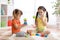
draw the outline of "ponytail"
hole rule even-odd
[[[36,13],[35,24],[37,24],[36,21],[38,16],[38,12]]]
[[[46,12],[47,22],[49,21],[49,18],[47,10]]]
[[[36,14],[36,20],[38,16],[38,11]]]

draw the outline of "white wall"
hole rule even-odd
[[[32,16],[34,15],[34,0],[18,0],[20,1],[15,0],[14,3],[15,1],[14,6],[14,8],[17,8],[23,11],[23,14],[21,18],[21,22],[23,23],[23,18],[27,18],[28,24],[33,24],[33,20]]]
[[[7,4],[7,0],[0,0],[1,4]]]
[[[34,24],[34,20],[33,20],[32,16],[35,15],[36,12],[38,7],[40,6],[44,6],[47,10],[49,13],[49,23],[47,23],[52,25],[56,24],[56,16],[51,14],[55,11],[54,10],[52,7],[53,4],[50,3],[56,0],[14,0],[14,9],[18,8],[19,9],[23,11],[23,14],[21,18],[21,22],[23,23],[23,18],[27,18],[29,26],[30,24]]]
[[[7,8],[7,16],[12,16],[12,13],[14,9],[14,6],[13,5],[9,5]]]

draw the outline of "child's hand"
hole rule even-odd
[[[43,21],[45,19],[42,17],[39,18]]]
[[[14,26],[17,30],[19,28],[17,24],[14,24]]]
[[[23,24],[23,26],[28,26],[24,24]]]
[[[34,29],[35,27],[36,29],[36,25],[32,25]]]
[[[22,28],[23,27],[28,25],[22,24]]]
[[[43,17],[40,18],[45,26],[47,25],[47,19]]]

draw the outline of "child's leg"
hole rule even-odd
[[[50,33],[49,30],[48,31],[46,27],[45,26],[44,32],[45,34],[49,34]]]
[[[16,37],[25,37],[26,33],[24,32],[18,32],[17,34],[16,32]]]

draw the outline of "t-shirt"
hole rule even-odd
[[[20,20],[13,19],[12,22],[12,34],[15,33],[15,34],[21,31],[20,30],[21,25]],[[15,28],[14,25],[15,24],[19,25],[18,26],[18,28]]]

